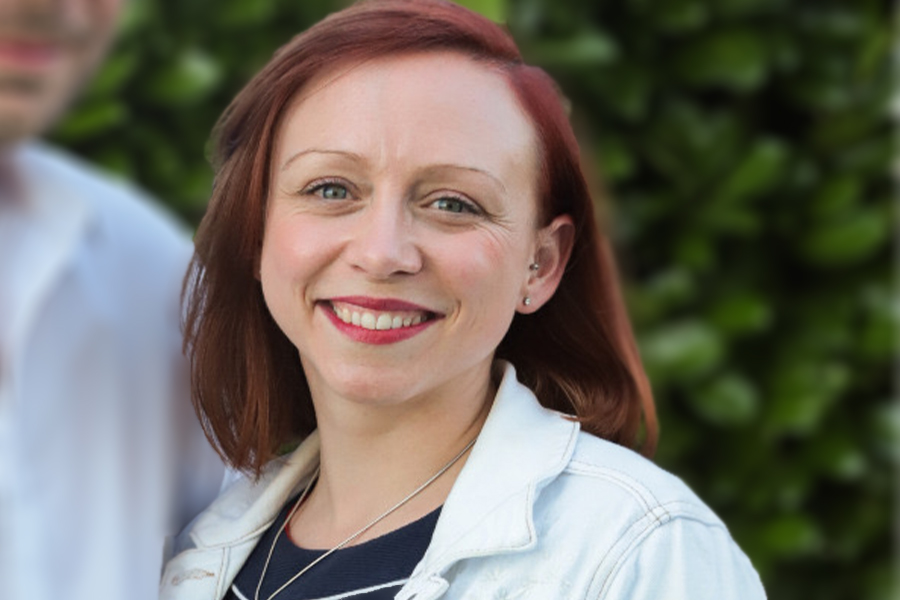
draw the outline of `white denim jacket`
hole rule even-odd
[[[732,540],[724,524],[680,480],[629,450],[580,431],[577,423],[540,406],[530,390],[516,380],[514,367],[506,364],[504,377],[482,432],[443,507],[429,548],[395,599],[400,600],[462,599],[753,600],[766,598],[761,583],[750,562]],[[217,600],[223,597],[259,539],[286,502],[306,484],[318,461],[318,437],[314,433],[292,455],[269,466],[257,484],[242,477],[229,487],[183,535],[182,550],[167,564],[161,584],[162,600]]]

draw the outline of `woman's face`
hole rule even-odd
[[[476,385],[488,375],[493,355],[517,310],[534,311],[556,288],[549,270],[532,271],[528,268],[538,254],[549,257],[558,226],[537,230],[536,171],[538,167],[534,132],[502,75],[459,54],[434,53],[385,58],[329,72],[308,85],[285,115],[273,156],[272,183],[259,274],[266,303],[276,322],[298,350],[314,399],[326,393],[367,404],[395,404]],[[524,296],[533,297],[530,306],[523,305]]]

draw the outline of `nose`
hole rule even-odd
[[[400,275],[415,274],[421,270],[423,263],[421,251],[415,237],[413,217],[402,202],[386,200],[374,199],[368,209],[358,214],[346,251],[347,259],[355,269],[365,273],[373,279],[384,280]]]

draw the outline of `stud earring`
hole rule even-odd
[[[525,306],[529,306],[531,304],[531,300],[530,297],[527,296],[523,298],[523,303]]]
[[[534,271],[535,271],[539,270],[540,266],[538,263],[534,262],[529,265],[529,270]]]

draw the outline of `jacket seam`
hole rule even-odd
[[[644,514],[641,518],[634,521],[610,546],[599,562],[593,573],[585,590],[584,599],[588,598],[587,594],[597,586],[596,582],[601,576],[601,572],[609,558],[612,562],[612,566],[601,586],[599,598],[604,594],[612,574],[617,573],[624,558],[630,555],[631,551],[654,530],[661,526],[660,517],[651,511]],[[617,551],[616,546],[628,537],[632,537],[623,548]],[[637,531],[632,533],[632,529],[637,527]]]
[[[660,530],[664,527],[680,520],[695,521],[707,527],[728,530],[721,521],[704,519],[697,515],[680,513],[674,517],[666,508],[672,505],[683,505],[694,507],[693,503],[676,500],[661,506],[669,517],[664,520],[653,514],[655,518],[648,520],[647,524],[623,550],[616,559],[602,584],[596,600],[602,600],[624,565],[634,552],[638,548],[655,532]],[[586,593],[596,586],[596,582],[604,565],[602,559],[590,581]],[[650,516],[649,512],[643,518]]]
[[[663,505],[655,495],[645,486],[637,482],[625,472],[607,467],[597,467],[589,463],[571,460],[565,471],[575,474],[589,475],[615,482],[630,492],[640,503],[645,510],[649,512]]]
[[[216,589],[216,598],[224,598],[227,592],[229,586],[225,581],[225,574],[227,571],[227,565],[230,558],[231,551],[230,548],[223,548],[221,557],[219,570],[217,574]]]
[[[220,543],[205,544],[195,532],[190,532],[190,538],[194,544],[195,548],[200,549],[207,549],[211,550],[218,549],[227,549],[253,539],[261,538],[264,533],[272,526],[277,519],[277,513],[275,518],[259,527],[254,529],[239,536]]]

